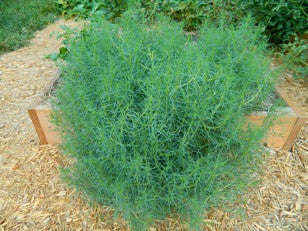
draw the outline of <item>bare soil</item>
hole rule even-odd
[[[39,146],[37,136],[27,113],[27,109],[32,106],[34,102],[42,98],[50,85],[50,81],[57,71],[55,64],[43,57],[58,50],[61,44],[54,36],[50,38],[50,34],[56,31],[60,31],[59,25],[78,26],[77,22],[60,20],[37,33],[35,37],[28,46],[7,54],[0,56],[0,230],[128,230],[127,225],[122,219],[112,219],[112,209],[107,207],[94,205],[90,206],[83,198],[81,194],[68,187],[59,177],[59,168],[67,165],[69,161],[59,153],[58,148],[53,146]],[[247,193],[248,203],[242,205],[243,211],[246,216],[245,220],[230,216],[228,212],[219,208],[213,209],[204,217],[207,222],[204,230],[308,230],[308,176],[307,172],[308,156],[308,128],[307,123],[290,151],[270,150],[270,156],[264,162],[264,166],[260,184]],[[282,81],[281,85],[302,110],[308,115],[307,83],[303,81],[295,81],[287,76]],[[176,220],[168,219],[165,223],[161,223],[158,228],[153,230],[188,230]]]

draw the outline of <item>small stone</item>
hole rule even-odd
[[[47,224],[49,222],[50,218],[47,218],[42,221],[43,224]]]
[[[58,193],[57,196],[65,196],[66,195],[66,191],[62,191]]]
[[[295,204],[295,208],[298,212],[301,208],[301,201],[299,200],[297,200]]]

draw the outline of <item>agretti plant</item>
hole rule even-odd
[[[93,23],[79,36],[71,41],[65,64],[62,68],[62,77],[60,86],[56,93],[54,121],[63,137],[62,150],[77,160],[63,171],[64,177],[69,183],[87,195],[90,199],[112,207],[128,221],[132,229],[143,230],[168,216],[178,216],[191,227],[201,227],[202,216],[207,209],[235,200],[252,183],[261,158],[260,140],[266,132],[267,124],[261,127],[247,126],[244,133],[243,127],[247,123],[246,116],[259,106],[272,90],[274,78],[269,68],[269,61],[265,55],[266,44],[260,37],[261,33],[248,18],[239,26],[234,28],[203,26],[197,37],[183,32],[182,25],[159,16],[157,21],[149,24],[141,15],[127,12],[116,25],[106,21]]]

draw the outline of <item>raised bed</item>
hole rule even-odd
[[[292,102],[284,91],[280,88],[276,88],[277,95],[283,99],[287,105],[287,107],[282,108],[282,113],[278,117],[271,129],[268,136],[264,141],[265,144],[271,147],[277,148],[281,148],[287,150],[291,148],[293,142],[297,136],[303,126],[306,119],[300,109]],[[52,108],[48,100],[35,105],[33,108],[28,109],[28,112],[32,121],[39,138],[40,144],[49,144],[56,145],[61,143],[61,139],[57,132],[55,131],[53,126],[50,121],[50,115],[52,111]],[[255,124],[259,125],[263,123],[264,119],[267,115],[267,111],[260,111],[253,113],[249,116],[249,120]],[[53,81],[52,86],[54,85],[55,81]]]

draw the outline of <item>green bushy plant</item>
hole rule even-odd
[[[233,28],[206,26],[202,27],[197,38],[184,33],[181,24],[169,21],[162,17],[149,25],[140,14],[126,13],[116,25],[103,20],[92,24],[79,36],[71,40],[65,64],[62,68],[62,78],[60,86],[56,93],[54,121],[63,137],[62,151],[75,158],[76,162],[63,171],[65,179],[93,200],[112,207],[126,218],[133,229],[143,230],[154,222],[176,214],[193,227],[200,225],[204,211],[213,206],[219,206],[234,199],[254,181],[253,177],[259,165],[261,154],[259,143],[266,131],[266,125],[261,127],[247,126],[244,133],[243,127],[247,123],[246,116],[263,102],[272,89],[274,78],[269,68],[269,61],[265,56],[265,42],[261,39],[259,30],[251,25],[251,20],[247,19],[239,27]]]

